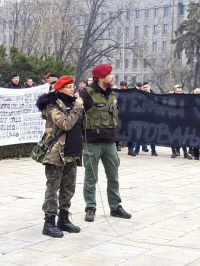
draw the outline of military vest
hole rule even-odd
[[[107,128],[116,128],[118,124],[118,112],[117,99],[114,92],[110,92],[108,100],[106,100],[103,94],[97,91],[90,87],[85,88],[93,100],[93,104],[92,107],[87,110],[87,115],[84,115],[83,124],[83,129],[90,129]]]

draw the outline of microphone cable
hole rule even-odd
[[[122,237],[127,240],[132,241],[134,240],[130,239],[129,239],[122,235],[117,232],[110,223],[106,214],[105,208],[102,195],[98,182],[98,179],[95,173],[91,158],[90,157],[88,147],[87,139],[86,135],[87,125],[87,114],[84,108],[84,105],[83,107],[83,111],[86,118],[86,123],[84,133],[84,137],[85,147],[87,152],[87,156],[88,155],[91,168],[96,181],[97,186],[100,196],[102,206],[104,215],[107,222],[110,227],[113,231],[114,232],[119,236]]]

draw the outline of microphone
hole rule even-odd
[[[78,98],[79,97],[79,93],[77,91],[74,95],[75,98]]]

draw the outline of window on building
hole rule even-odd
[[[136,19],[139,19],[140,18],[140,14],[139,10],[136,10]]]
[[[148,50],[148,42],[145,42],[144,45],[144,51],[147,52]]]
[[[158,9],[159,11],[158,7],[155,7],[154,10],[154,17],[158,17]]]
[[[109,14],[109,18],[112,19],[114,17],[115,13],[116,12],[110,12]]]
[[[153,32],[154,35],[158,34],[158,25],[154,25]]]
[[[115,83],[118,84],[119,84],[119,75],[115,75]]]
[[[153,42],[153,50],[154,52],[157,51],[157,42],[155,42],[157,41]]]
[[[127,69],[129,66],[129,59],[125,59],[125,68]]]
[[[148,25],[145,25],[145,36],[148,36],[148,29],[149,29]]]
[[[108,28],[108,37],[112,37],[112,31],[113,33],[112,29],[113,28]]]
[[[184,7],[183,3],[178,3],[178,11],[179,15],[184,15],[185,11],[185,5]]]
[[[122,29],[123,28],[119,27],[117,29],[117,34],[118,38],[120,38],[122,33]]]
[[[149,9],[145,9],[145,17],[146,19],[149,18]]]
[[[79,16],[76,20],[76,22],[78,25],[81,24],[81,18]]]
[[[125,29],[125,36],[128,37],[129,37],[130,33],[130,29],[131,28],[127,27]]]
[[[124,76],[124,81],[127,82],[128,78],[127,76]]]
[[[139,60],[135,59],[133,61],[133,68],[136,69],[137,69],[138,61]]]
[[[169,8],[170,7],[166,6],[164,8],[164,17],[167,17],[169,14]]]
[[[3,40],[5,44],[6,42],[6,35],[3,35]]]
[[[123,14],[122,13],[118,13],[118,20],[121,21],[122,21],[122,18]]]
[[[146,69],[148,66],[148,64],[146,60],[144,58],[144,68]]]
[[[47,49],[47,55],[50,56],[51,54],[51,48],[49,46]]]
[[[104,30],[102,30],[101,34],[101,38],[104,38]]]
[[[139,36],[139,26],[135,26],[135,36]]]
[[[85,25],[88,25],[89,23],[89,18],[87,16],[84,20]]]
[[[12,35],[9,36],[9,41],[12,42],[13,38],[12,39]]]
[[[6,22],[7,21],[3,20],[3,28],[6,29]]]
[[[106,18],[106,14],[105,13],[101,13],[101,22],[104,22]]]
[[[166,51],[167,51],[167,41],[163,41],[163,49],[161,50]]]
[[[100,60],[100,64],[103,64],[103,60]]]
[[[168,24],[164,24],[163,27],[163,34],[168,34]]]
[[[126,11],[126,20],[130,20],[130,11]]]
[[[116,68],[120,68],[120,60],[118,58],[116,61]]]

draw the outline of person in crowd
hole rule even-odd
[[[40,82],[39,85],[43,85],[46,84],[46,76],[43,76],[41,80],[41,84]]]
[[[82,130],[81,121],[83,110],[82,106],[83,102],[79,96],[76,100],[73,96],[74,92],[74,78],[66,75],[59,78],[54,85],[54,91],[50,92],[39,97],[37,101],[37,107],[42,112],[42,116],[46,121],[45,133],[43,137],[46,144],[56,136],[56,135],[61,134],[52,147],[48,149],[43,162],[45,166],[45,172],[47,180],[46,185],[45,199],[42,208],[45,214],[45,221],[42,233],[52,237],[63,237],[63,231],[74,233],[80,232],[80,228],[72,224],[69,219],[69,210],[71,203],[71,199],[75,192],[77,165],[80,163],[82,151]],[[57,227],[55,224],[55,219],[59,208]],[[59,192],[59,196],[57,196],[58,190]]]
[[[152,93],[151,87],[149,83],[148,82],[144,82],[143,85],[143,90],[148,93]],[[151,155],[154,156],[158,156],[158,155],[155,148],[156,148],[155,144],[150,143],[152,144],[150,144],[151,148]]]
[[[171,158],[176,158],[176,156],[180,156],[180,147],[175,146],[171,146],[172,153]],[[183,94],[183,91],[181,86],[177,84],[175,86],[174,84],[173,91],[176,94]],[[189,155],[187,151],[187,148],[186,147],[182,147],[183,152],[184,154],[184,158],[187,159],[192,159],[192,156]]]
[[[147,144],[145,143],[136,143],[134,153],[136,155],[138,155],[140,150],[140,146],[142,145],[142,150],[143,152],[147,152],[150,150],[147,148]],[[143,84],[141,82],[137,82],[136,85],[136,89],[141,90],[143,90]]]
[[[87,80],[87,86],[90,86],[93,82],[93,78],[89,77]]]
[[[128,155],[132,156],[136,156],[136,154],[134,150],[135,146],[135,142],[127,142],[128,151]],[[120,84],[120,88],[121,90],[125,90],[128,89],[128,85],[126,81],[121,81]],[[120,141],[116,141],[116,145],[117,151],[121,151],[121,146],[119,142]]]
[[[121,200],[119,192],[118,169],[120,161],[116,149],[116,145],[115,143],[117,135],[118,115],[117,99],[112,89],[111,89],[114,84],[114,76],[112,73],[112,66],[109,64],[100,64],[93,68],[92,73],[94,80],[90,87],[87,87],[80,91],[80,97],[83,99],[86,115],[83,116],[84,146],[83,158],[85,170],[84,188],[83,191],[86,204],[85,213],[86,211],[85,221],[93,222],[96,210],[96,184],[98,180],[98,165],[101,158],[105,171],[107,179],[107,194],[110,211],[111,216],[129,219],[131,218],[131,214],[127,213],[120,204]]]
[[[76,93],[80,93],[81,90],[86,87],[86,83],[88,83],[84,80],[80,80],[79,83],[79,87],[76,91]]]
[[[36,85],[35,81],[34,83],[32,79],[26,79],[28,80],[24,83],[24,87],[27,88],[35,87]]]
[[[49,83],[50,85],[49,91],[50,91],[54,90],[54,86],[58,79],[57,75],[54,73],[48,73],[46,76],[46,83]]]
[[[12,74],[10,78],[11,78],[11,81],[2,87],[4,88],[15,89],[20,89],[24,87],[19,83],[20,79],[19,75],[17,73],[13,73],[15,74]]]
[[[136,83],[136,88],[139,90],[143,90],[143,84],[141,82],[137,82],[139,83]]]
[[[192,154],[194,156],[194,160],[199,160],[199,156],[200,152],[199,153],[199,148],[193,148],[191,152],[191,156]],[[194,94],[200,94],[200,88],[196,88],[194,91]]]
[[[86,83],[88,83],[84,80],[80,80],[79,83],[79,91],[80,91],[84,88],[86,87]]]

